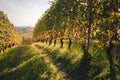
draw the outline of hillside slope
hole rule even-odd
[[[28,37],[32,37],[34,28],[32,27],[15,27],[23,36]]]

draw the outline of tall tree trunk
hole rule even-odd
[[[91,33],[90,29],[91,31],[91,26],[89,24],[88,33],[88,42],[87,49],[89,49],[90,43],[90,31]]]
[[[54,39],[54,48],[56,45],[56,39]]]
[[[47,43],[47,38],[46,40],[46,45]]]
[[[53,44],[52,43],[52,37],[49,42],[49,45]]]
[[[92,6],[90,4],[90,11],[89,16],[90,14],[89,18],[88,31],[88,42],[87,49],[89,49],[90,43],[90,38],[91,30],[92,18],[92,13],[91,9],[92,11]]]
[[[62,37],[60,40],[61,46],[61,48],[63,48],[63,44],[64,44]]]
[[[49,45],[53,44],[52,43],[53,37],[50,33],[50,38]]]
[[[92,2],[91,0],[90,0],[88,8],[90,8],[89,11],[88,15],[89,13],[89,17],[88,22],[89,20],[88,27],[88,31],[87,44],[86,43],[86,36],[84,38],[84,42],[82,46],[83,52],[84,50],[83,59],[81,60],[84,66],[83,65],[84,69],[83,67],[83,73],[82,74],[84,75],[82,79],[87,80],[89,79],[89,75],[90,65],[91,58],[92,58],[88,50],[89,50],[90,44],[90,37],[91,31],[92,17],[92,4],[91,6]],[[86,35],[86,29],[84,27],[84,35]]]
[[[70,51],[71,48],[72,40],[69,38],[69,46],[68,47]]]

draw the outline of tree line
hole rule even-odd
[[[13,46],[21,43],[22,39],[21,40],[22,37],[19,32],[15,29],[13,24],[11,23],[10,22],[6,14],[5,15],[3,11],[0,11],[0,52],[3,52],[4,54],[4,52],[7,48],[11,48]]]
[[[53,40],[54,44],[55,47],[56,41],[56,40],[60,40],[61,46],[62,49],[64,42],[63,40],[68,40],[69,42],[69,50],[71,47],[71,45],[73,41],[79,41],[83,44],[81,45],[84,52],[84,54],[88,54],[88,58],[90,55],[89,51],[91,43],[92,44],[96,44],[101,50],[105,50],[110,64],[110,79],[113,80],[115,79],[115,70],[113,66],[114,66],[114,56],[116,49],[116,47],[120,45],[120,18],[119,20],[120,14],[120,1],[118,0],[54,0],[54,1],[50,3],[52,4],[50,8],[43,14],[42,18],[39,19],[36,24],[33,37],[35,41],[48,42],[49,42],[49,46],[52,42]]]

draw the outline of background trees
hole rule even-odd
[[[12,25],[7,17],[8,16],[4,14],[3,11],[0,11],[0,51],[1,51],[5,52],[3,51],[8,47],[10,47],[16,44],[20,44],[22,39],[20,38],[22,37],[19,32],[15,29],[13,23]]]
[[[84,52],[90,54],[89,51],[91,44],[96,44],[101,50],[105,50],[108,57],[108,59],[110,63],[110,75],[111,75],[110,79],[113,80],[115,79],[114,71],[115,73],[115,71],[113,67],[114,65],[114,56],[117,46],[119,46],[120,44],[120,24],[119,20],[120,14],[120,5],[119,7],[120,1],[118,0],[107,0],[109,1],[103,0],[56,0],[52,2],[52,6],[47,10],[41,19],[39,19],[36,25],[34,32],[35,39],[44,40],[49,40],[50,42],[51,43],[53,39],[60,39],[61,45],[61,49],[63,45],[63,39],[65,39],[69,40],[69,50],[72,42],[73,41],[79,41],[83,44],[83,48]]]
[[[67,1],[61,0],[56,0],[52,2],[52,6],[47,10],[41,19],[40,18],[36,24],[36,26],[34,32],[34,37],[37,38],[45,40],[44,39],[52,40],[57,38],[64,39],[69,39],[70,41],[73,40],[78,39],[83,42],[86,46],[86,47],[88,50],[91,42],[91,38],[93,40],[98,40],[99,43],[103,43],[100,45],[98,45],[102,48],[105,48],[102,46],[106,45],[106,48],[108,44],[109,46],[109,41],[111,36],[115,33],[117,33],[115,37],[119,38],[119,35],[117,31],[119,30],[119,23],[118,25],[119,17],[119,5],[118,5],[120,2],[116,0],[115,1],[111,0],[107,1],[103,0],[103,1],[98,0],[96,1],[92,0],[86,1],[88,0],[65,0]],[[102,38],[102,36],[105,37],[107,38]]]

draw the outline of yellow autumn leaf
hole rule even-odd
[[[116,15],[120,16],[120,8],[118,8],[118,12],[116,12]]]
[[[94,30],[93,35],[96,36],[96,32]]]

